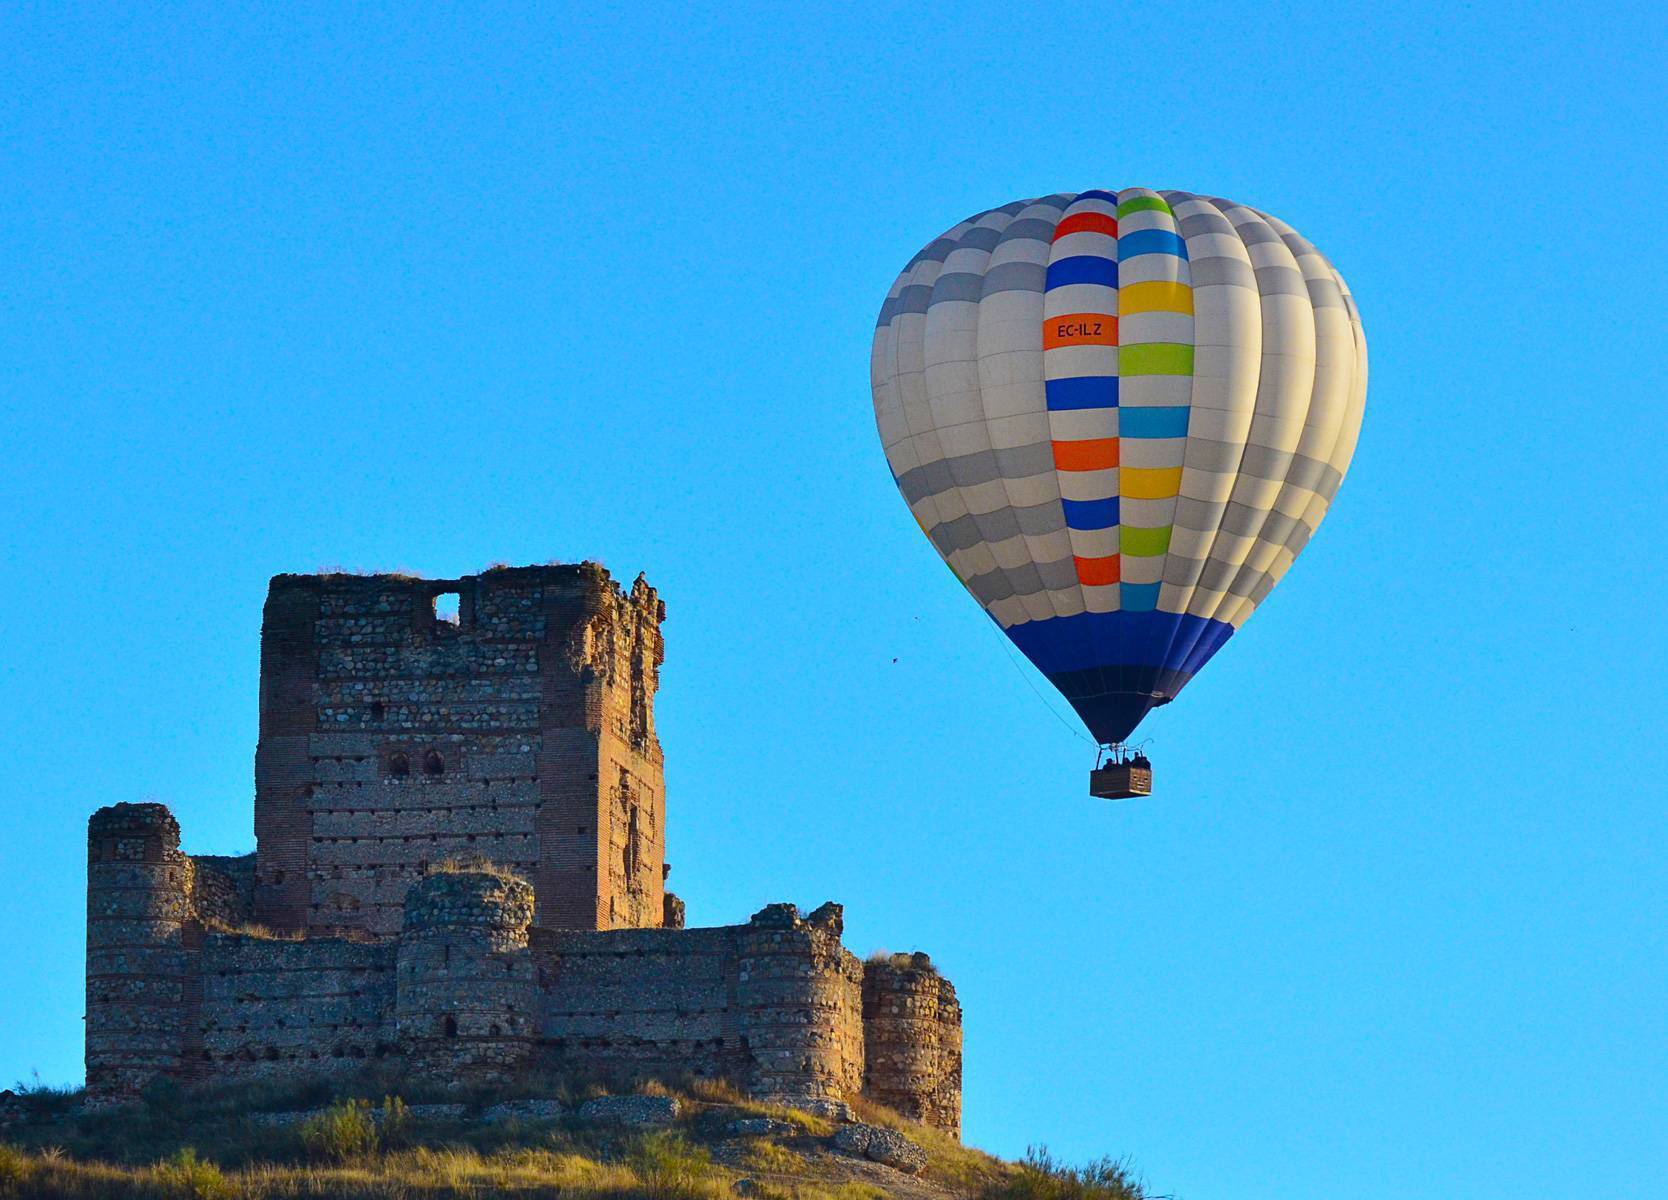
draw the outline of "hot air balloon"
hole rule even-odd
[[[1367,354],[1359,313],[1341,276],[1307,240],[1279,219],[1236,202],[1184,192],[1130,188],[1061,194],[1007,204],[965,219],[921,250],[897,277],[878,316],[871,370],[876,421],[893,478],[920,526],[952,571],[1012,642],[1068,700],[1102,749],[1090,787],[1097,796],[1147,794],[1151,780],[1126,744],[1149,711],[1174,699],[1261,603],[1309,541],[1334,498],[1357,443],[1366,392]]]

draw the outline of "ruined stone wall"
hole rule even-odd
[[[287,937],[234,932],[238,869],[201,865],[178,851],[178,827],[161,805],[121,805],[98,811],[90,821],[87,1060],[89,1088],[100,1099],[134,1095],[156,1077],[190,1081],[304,1077],[351,1071],[389,1055],[433,1077],[463,1081],[506,1076],[523,1065],[622,1080],[700,1076],[728,1078],[755,1096],[798,1102],[847,1099],[862,1091],[943,1128],[959,1130],[960,1032],[953,991],[921,955],[866,968],[841,945],[842,910],[830,903],[803,917],[793,905],[769,905],[744,925],[704,929],[567,930],[532,927],[534,891],[526,881],[498,870],[454,869],[432,872],[409,888],[397,938]]]
[[[652,708],[661,654],[659,597],[640,579],[627,594],[596,564],[494,570],[448,582],[393,576],[277,576],[271,583],[262,636],[261,736],[256,763],[256,920],[278,929],[328,934],[359,930],[387,936],[398,931],[406,888],[446,860],[480,858],[511,868],[534,881],[539,925],[585,928],[657,925],[663,920],[664,802],[660,748],[653,731]],[[435,597],[457,593],[457,622],[436,617]]]
[[[194,868],[191,901],[194,912],[207,928],[237,929],[253,923],[253,902],[255,855],[251,853],[243,856],[221,856],[199,855],[190,856]]]
[[[737,948],[732,928],[682,930],[656,929],[595,932],[534,930],[531,942],[539,992],[539,1054],[554,1066],[577,1071],[594,1070],[612,1079],[669,1078],[688,1075],[745,1079],[751,1061],[735,996]]]
[[[693,1075],[729,1078],[756,1095],[799,1100],[849,1097],[860,1091],[862,1076],[861,963],[840,945],[841,915],[837,905],[827,905],[803,919],[792,905],[772,905],[745,925],[695,930],[626,930],[603,933],[536,931],[531,944],[538,971],[541,1061],[599,1071],[614,1078],[639,1079]]]
[[[864,1093],[905,1115],[959,1134],[961,1121],[962,1034],[960,1008],[953,986],[939,974],[926,954],[898,954],[865,964],[862,995],[865,1048]]]
[[[200,1047],[196,1074],[213,1079],[278,1078],[353,1070],[397,1050],[393,1030],[395,945],[387,943],[363,943],[334,938],[294,940],[212,933],[204,937],[199,961],[201,1001],[195,1036]]]

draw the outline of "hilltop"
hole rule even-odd
[[[82,1093],[32,1087],[7,1097],[0,1113],[0,1196],[59,1198],[148,1197],[157,1200],[260,1200],[313,1197],[365,1200],[538,1197],[682,1200],[722,1200],[743,1195],[769,1200],[947,1200],[953,1196],[988,1200],[1146,1200],[1148,1193],[1123,1164],[1108,1159],[1084,1169],[1064,1168],[1039,1151],[1020,1163],[1005,1162],[866,1100],[826,1115],[751,1100],[724,1082],[698,1079],[673,1089],[652,1083],[615,1096],[599,1085],[545,1079],[467,1091],[406,1086],[409,1103],[392,1081],[367,1075],[345,1086],[156,1088],[139,1104],[85,1107]]]

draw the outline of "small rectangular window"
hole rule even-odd
[[[433,597],[433,608],[436,621],[454,625],[460,624],[460,612],[461,594],[455,591],[439,593]]]

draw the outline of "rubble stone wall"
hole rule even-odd
[[[555,1063],[599,1071],[615,1079],[673,1078],[691,1075],[729,1078],[755,1095],[784,1099],[840,1099],[859,1093],[862,1081],[861,963],[840,944],[840,909],[830,904],[803,919],[792,905],[771,905],[741,926],[684,930],[626,930],[598,933],[536,930],[532,941],[540,994],[540,1054]]]
[[[287,940],[245,935],[209,933],[203,940],[199,961],[201,1004],[195,1036],[201,1047],[194,1074],[215,1079],[288,1077],[298,1072],[323,1073],[353,1070],[395,1051],[393,1021],[395,947],[388,943],[363,943],[334,938]]]
[[[350,1071],[393,1055],[408,1069],[461,1082],[508,1075],[526,1065],[622,1081],[701,1076],[729,1079],[753,1095],[784,1101],[841,1100],[866,1092],[947,1129],[959,1128],[959,1017],[948,985],[930,967],[893,970],[866,986],[865,966],[841,945],[842,910],[831,903],[804,917],[792,904],[769,905],[744,925],[701,929],[560,930],[534,928],[532,885],[502,870],[452,869],[431,874],[409,888],[399,936],[385,939],[247,934],[204,922],[193,895],[223,904],[225,889],[193,887],[194,861],[177,851],[178,828],[161,805],[121,805],[95,813],[89,827],[90,859],[87,1056],[89,1089],[99,1098],[131,1097],[156,1078],[203,1081],[306,1077]],[[953,1073],[948,1029],[956,1033]],[[865,1047],[879,1036],[884,1054]]]
[[[962,1044],[961,1011],[953,986],[937,971],[926,954],[898,954],[865,964],[862,989],[865,1035],[865,1093],[905,1115],[959,1134],[961,1120]]]

